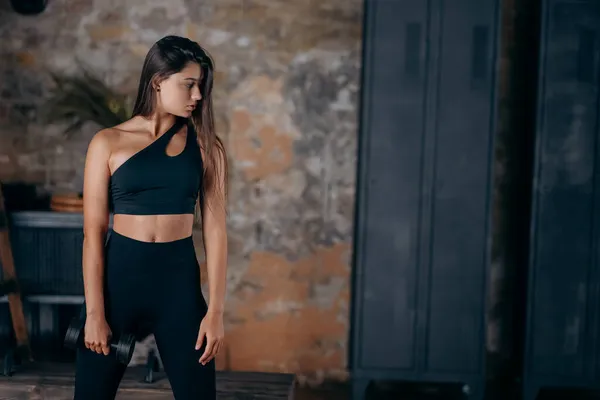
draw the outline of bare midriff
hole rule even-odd
[[[164,215],[138,215],[116,214],[113,217],[113,230],[122,235],[139,241],[150,242],[168,242],[186,238],[192,235],[194,216],[190,214]]]

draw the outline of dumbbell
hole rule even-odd
[[[116,338],[112,337],[109,343],[111,351],[116,357],[119,362],[123,364],[128,365],[132,357],[135,346],[135,339],[134,335],[125,333]],[[71,322],[67,330],[64,343],[66,347],[74,350],[79,346],[83,346],[83,343],[85,320],[80,318],[74,318]]]

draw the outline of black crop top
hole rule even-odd
[[[184,150],[176,156],[169,156],[166,152],[166,148],[172,137],[188,120],[179,117],[172,127],[152,143],[136,153],[119,166],[110,178],[109,190],[111,207],[114,214],[146,215],[171,214],[193,214],[202,183],[202,160],[195,132],[191,123],[187,123],[187,136]]]

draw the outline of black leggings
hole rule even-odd
[[[191,237],[169,242],[142,242],[112,231],[106,245],[105,268],[105,314],[114,337],[121,332],[131,333],[141,338],[150,333],[155,335],[156,345],[176,400],[216,400],[214,359],[205,365],[200,364],[199,360],[204,351],[205,341],[199,350],[195,350],[200,323],[207,310],[207,305],[200,289],[200,273]],[[103,400],[114,399],[126,367],[117,361],[113,353],[106,356],[87,349],[82,345],[77,352],[74,400]]]

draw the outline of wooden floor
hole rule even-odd
[[[298,387],[293,375],[234,372],[221,372],[217,373],[218,400],[277,400],[282,399],[305,400],[350,400],[350,387],[348,383],[334,383],[316,388]],[[51,364],[37,363],[11,377],[0,376],[0,400],[72,400],[73,392],[73,370],[70,364],[55,363]],[[455,391],[435,390],[425,387],[400,384],[380,384],[369,387],[364,400],[468,400],[466,396],[460,395]],[[144,372],[143,368],[128,368],[116,400],[172,400],[173,398],[168,381],[163,373],[158,373],[156,382],[152,384],[143,383]],[[599,400],[600,393],[553,392],[540,394],[538,400]],[[485,400],[516,400],[520,398],[518,393],[503,387],[490,387]]]
[[[33,363],[19,369],[12,377],[6,377],[0,374],[0,400],[44,400],[48,399],[57,400],[73,400],[73,379],[74,375],[73,366],[69,364],[61,364]],[[231,372],[217,371],[217,399],[222,400],[282,400],[294,399],[295,385],[294,375],[288,374],[280,374],[244,372]],[[129,367],[126,373],[117,396],[117,400],[172,400],[173,396],[168,380],[164,373],[155,373],[156,382],[149,384],[143,382],[145,371],[140,367]]]

